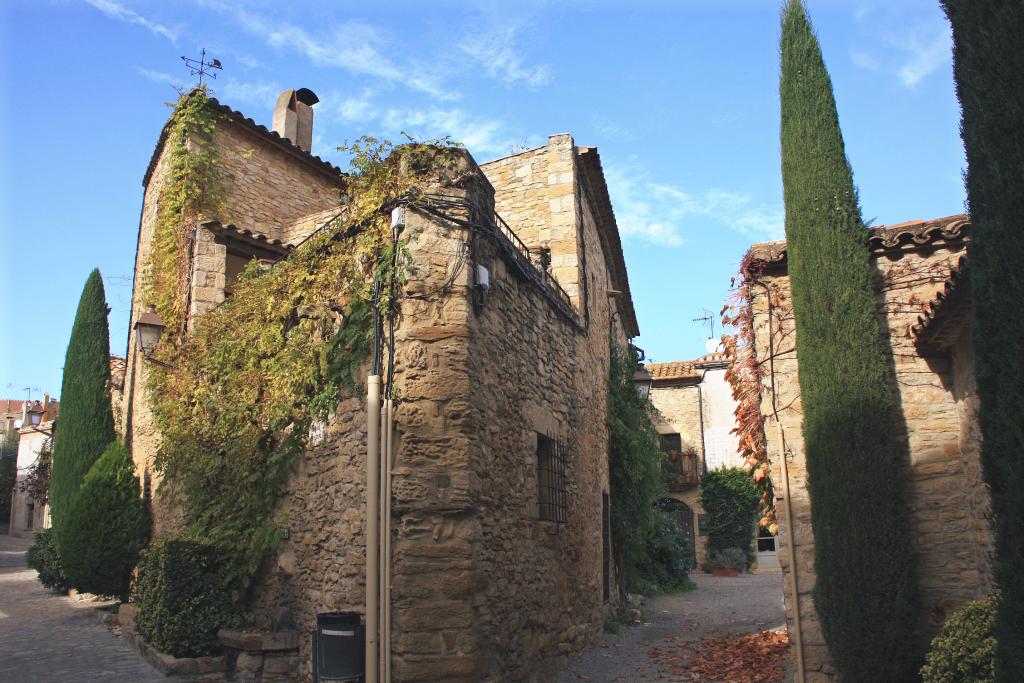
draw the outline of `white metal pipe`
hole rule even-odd
[[[380,597],[378,603],[378,628],[380,632],[378,651],[378,675],[381,682],[386,682],[386,655],[389,645],[384,635],[384,626],[386,619],[387,608],[384,590],[386,584],[385,551],[386,540],[389,532],[386,521],[385,509],[388,503],[388,493],[386,488],[387,454],[386,448],[387,420],[386,414],[387,398],[382,403],[380,414],[380,440],[378,452],[378,456],[381,491],[379,502],[378,517],[380,521],[380,542],[378,548],[378,581]]]
[[[379,451],[380,447],[380,424],[381,406],[380,399],[381,379],[379,375],[369,375],[367,381],[367,438],[366,525],[366,563],[365,580],[366,584],[365,603],[366,636],[365,651],[365,683],[379,683],[378,671],[379,643],[378,605],[379,587],[379,503],[380,469]]]
[[[386,423],[385,439],[386,445],[386,452],[384,478],[385,484],[383,497],[385,502],[384,543],[384,567],[385,565],[383,600],[385,605],[384,620],[384,638],[383,647],[385,654],[384,683],[391,683],[391,612],[392,598],[391,593],[392,547],[392,470],[394,462],[394,402],[388,397],[385,401]]]
[[[794,618],[797,671],[796,683],[805,683],[805,666],[803,652],[802,631],[798,588],[793,515],[790,491],[788,469],[784,431],[777,413],[775,417],[779,443],[781,474],[785,507],[788,558],[790,570],[788,575],[792,600]]]

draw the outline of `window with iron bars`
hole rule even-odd
[[[567,519],[568,496],[567,491],[567,470],[566,449],[563,441],[537,433],[537,473],[538,517],[543,520],[565,523]]]

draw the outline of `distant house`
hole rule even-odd
[[[48,467],[48,454],[52,441],[59,404],[46,394],[42,401],[23,401],[22,418],[16,422],[20,439],[17,457],[17,476],[12,496],[9,534],[18,537],[30,536],[49,525],[49,512],[48,497],[44,495],[36,496],[21,491],[22,486],[42,457],[44,466]]]
[[[705,561],[706,550],[702,524],[703,510],[698,503],[700,478],[706,471],[727,467],[738,467],[744,465],[738,450],[738,437],[733,433],[736,403],[725,375],[729,360],[724,352],[714,351],[694,360],[647,364],[645,368],[653,379],[650,397],[655,409],[654,421],[665,458],[663,463],[670,499],[663,502],[663,507],[671,511],[695,549],[695,559],[699,565]]]

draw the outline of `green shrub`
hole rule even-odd
[[[713,567],[718,567],[734,569],[745,571],[748,564],[748,557],[747,552],[740,548],[733,547],[720,550],[712,550],[710,556],[710,565]]]
[[[668,513],[662,510],[655,510],[655,523],[649,529],[644,542],[642,554],[637,558],[636,571],[634,583],[629,587],[631,591],[648,594],[660,592],[673,592],[690,587],[689,574],[693,567],[691,546],[676,520]]]
[[[759,500],[756,484],[748,471],[741,468],[724,468],[708,472],[701,478],[700,503],[706,512],[708,523],[708,545],[710,551],[723,551],[729,548],[739,548],[749,555],[754,538],[754,526]]]
[[[40,583],[46,588],[60,592],[66,592],[69,587],[63,571],[54,541],[52,529],[46,529],[36,535],[34,543],[27,552],[27,560],[29,567],[37,571]]]
[[[207,545],[184,539],[171,538],[156,541],[143,552],[139,561],[135,597],[138,612],[136,622],[142,637],[160,651],[178,657],[191,657],[212,654],[220,648],[215,634],[219,629],[236,623],[228,592],[221,588],[218,575],[221,570],[213,549]]]
[[[70,585],[80,591],[104,595],[127,596],[132,572],[141,549],[145,546],[148,535],[148,522],[141,495],[141,489],[131,457],[123,445],[113,441],[88,472],[81,488],[72,502],[62,530],[62,554],[64,569]]]
[[[946,621],[940,633],[933,640],[921,674],[924,683],[989,683],[995,680],[995,659],[996,645],[995,626],[998,601],[994,595],[984,599],[965,604]]]

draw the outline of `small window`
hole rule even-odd
[[[249,262],[250,258],[230,251],[226,254],[225,275],[225,296],[229,297],[233,295],[235,286],[241,274]]]
[[[681,435],[677,433],[671,434],[660,434],[660,446],[663,453],[682,452],[681,439]]]
[[[540,519],[561,523],[567,522],[567,494],[565,448],[563,444],[559,441],[538,433],[537,438],[537,453],[538,514]]]

